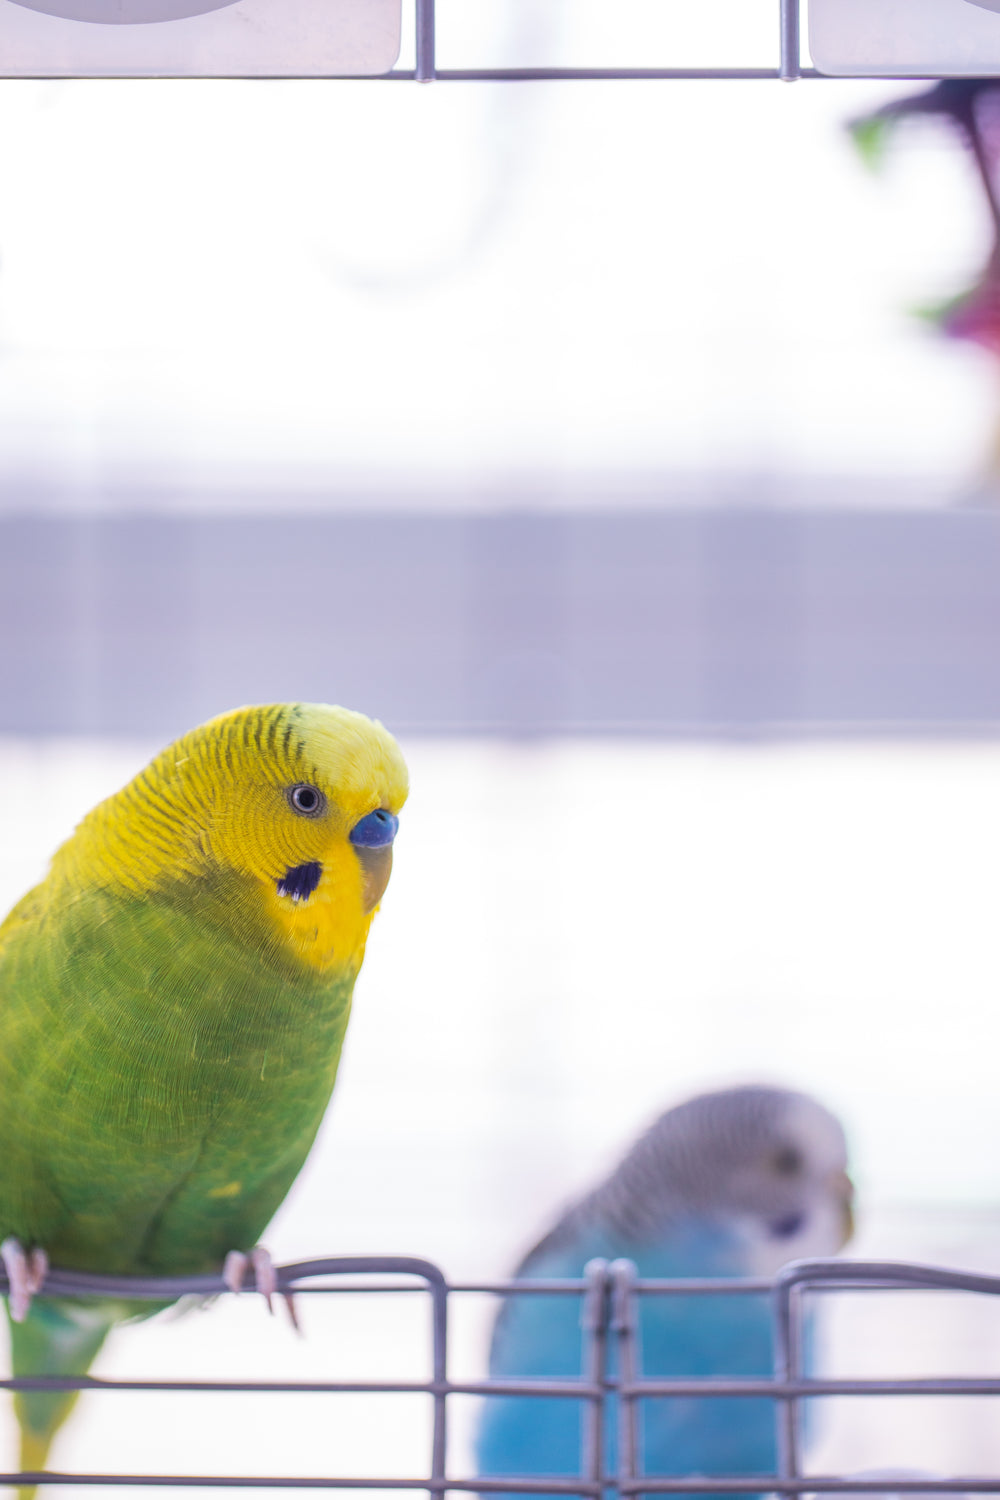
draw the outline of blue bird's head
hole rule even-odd
[[[840,1122],[816,1100],[800,1092],[761,1086],[748,1086],[699,1095],[667,1112],[650,1130],[651,1143],[664,1160],[674,1216],[683,1208],[695,1219],[714,1223],[742,1240],[747,1274],[770,1276],[791,1259],[836,1254],[852,1233],[853,1186],[847,1172],[846,1140]]]
[[[760,1085],[703,1093],[668,1110],[638,1139],[606,1181],[573,1207],[542,1244],[560,1244],[588,1223],[616,1253],[641,1258],[642,1249],[681,1243],[727,1245],[742,1274],[768,1277],[793,1258],[834,1255],[846,1242],[852,1230],[853,1187],[848,1175],[845,1134],[835,1117],[808,1094]]]

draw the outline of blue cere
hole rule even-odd
[[[387,810],[379,808],[370,813],[360,820],[351,831],[349,837],[351,843],[358,847],[367,848],[375,848],[391,845],[398,831],[398,818]]]

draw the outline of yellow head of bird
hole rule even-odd
[[[407,769],[394,739],[380,724],[345,708],[315,704],[277,704],[237,709],[207,722],[166,748],[132,782],[93,811],[56,858],[101,883],[139,896],[181,882],[234,877],[246,900],[306,963],[318,968],[360,963],[371,918],[388,883],[398,815],[408,792]]]

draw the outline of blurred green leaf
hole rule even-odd
[[[867,167],[874,171],[880,168],[886,156],[888,139],[898,122],[898,116],[881,112],[851,121],[848,129],[860,156]]]

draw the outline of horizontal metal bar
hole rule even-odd
[[[886,1379],[800,1380],[780,1381],[764,1379],[725,1380],[707,1377],[699,1381],[649,1378],[617,1387],[624,1395],[653,1398],[680,1397],[705,1397],[711,1399],[739,1397],[766,1397],[774,1399],[824,1398],[837,1396],[1000,1395],[1000,1378],[977,1378],[959,1377]]]
[[[925,1479],[912,1479],[904,1476],[875,1478],[860,1476],[848,1479],[831,1476],[808,1476],[792,1488],[805,1487],[818,1493],[828,1491],[840,1493],[872,1492],[887,1493],[904,1492],[918,1494],[950,1493],[956,1491],[991,1493],[1000,1491],[1000,1477],[968,1477]],[[789,1488],[787,1481],[782,1479],[774,1487]]]
[[[182,1297],[233,1295],[220,1274],[176,1277],[122,1277],[53,1270],[46,1277],[44,1292],[56,1296],[94,1296],[150,1300],[178,1299]],[[372,1261],[373,1270],[365,1271],[356,1257],[342,1260],[316,1260],[275,1267],[278,1290],[302,1295],[427,1294],[427,1285],[402,1284],[398,1282],[341,1282],[336,1285],[311,1286],[302,1283],[308,1278],[332,1275],[380,1275],[383,1270]],[[641,1294],[726,1295],[746,1296],[772,1292],[774,1283],[768,1279],[733,1278],[659,1279],[636,1282],[636,1288]],[[446,1284],[447,1293],[508,1295],[584,1295],[589,1284],[582,1278],[509,1279],[484,1282]],[[444,1283],[429,1274],[431,1263],[411,1260],[405,1269],[399,1257],[392,1274],[420,1277],[426,1282]],[[8,1282],[0,1262],[0,1295],[7,1294]],[[243,1292],[254,1290],[252,1279],[243,1287]]]
[[[414,69],[394,69],[387,73],[375,75],[307,74],[244,75],[226,74],[158,74],[154,77],[142,74],[117,74],[112,77],[99,73],[81,73],[71,75],[77,81],[99,80],[110,83],[140,79],[148,83],[186,81],[307,82],[340,82],[358,84],[396,82],[517,82],[685,80],[751,80],[782,81],[781,70],[774,68],[619,68],[525,67],[521,68],[444,69],[434,71],[432,78],[424,78]],[[931,81],[940,75],[865,75],[851,75],[869,81]],[[42,74],[17,74],[17,82],[40,82],[63,81],[64,75]],[[825,75],[813,69],[803,69],[797,78],[844,81],[844,75]],[[9,81],[13,76],[0,73],[0,81]]]
[[[633,1287],[639,1294],[724,1295],[756,1295],[772,1293],[774,1286],[773,1280],[762,1278],[661,1278],[638,1280]],[[507,1296],[513,1294],[583,1293],[588,1287],[583,1279],[556,1279],[527,1278],[499,1281],[449,1284],[449,1291],[457,1293],[483,1293]]]
[[[173,1277],[123,1277],[71,1271],[54,1268],[45,1276],[44,1295],[76,1297],[93,1296],[149,1300],[175,1300],[185,1296],[212,1296],[232,1294],[220,1273]],[[420,1257],[338,1257],[308,1260],[275,1267],[277,1290],[308,1294],[328,1290],[298,1285],[301,1280],[318,1276],[369,1275],[412,1276],[424,1282],[425,1286],[405,1287],[392,1283],[381,1289],[386,1291],[405,1290],[425,1293],[430,1289],[446,1290],[445,1278],[439,1267]],[[5,1295],[9,1288],[6,1272],[0,1267],[0,1295]],[[243,1292],[255,1290],[252,1273],[243,1287]],[[328,1289],[343,1292],[344,1287]]]
[[[672,1478],[643,1477],[632,1481],[618,1481],[618,1488],[622,1494],[651,1493],[671,1494],[675,1493],[716,1494],[721,1491],[735,1494],[779,1491],[792,1494],[851,1493],[897,1493],[929,1494],[958,1492],[975,1493],[1000,1493],[1000,1478],[957,1478],[920,1481],[898,1478],[870,1479],[863,1476],[848,1480],[840,1477],[811,1475],[792,1478],[773,1475],[741,1477],[697,1475]]]
[[[856,1289],[875,1290],[942,1290],[967,1291],[990,1295],[1000,1295],[1000,1277],[913,1262],[871,1261],[831,1258],[791,1262],[779,1270],[774,1281],[774,1291],[780,1295],[788,1288],[799,1287],[811,1290],[822,1286],[847,1291]]]
[[[803,1379],[784,1382],[768,1379],[704,1377],[697,1379],[647,1377],[624,1384],[610,1376],[602,1387],[583,1380],[531,1379],[463,1381],[269,1381],[104,1379],[90,1376],[30,1377],[0,1378],[0,1390],[47,1392],[78,1391],[111,1391],[242,1394],[389,1394],[438,1396],[469,1395],[492,1397],[519,1396],[561,1399],[596,1400],[605,1389],[631,1397],[654,1399],[679,1398],[729,1399],[734,1398],[805,1399],[853,1396],[1000,1396],[1000,1377],[929,1377],[882,1379]]]
[[[246,1381],[109,1379],[87,1376],[25,1376],[0,1379],[0,1390],[47,1392],[78,1391],[115,1391],[244,1394],[264,1393],[315,1394],[360,1394],[540,1396],[557,1398],[595,1400],[602,1394],[602,1387],[585,1381],[533,1379],[493,1381],[443,1382],[427,1381]]]
[[[261,1488],[420,1490],[439,1494],[445,1491],[539,1493],[600,1496],[604,1486],[579,1479],[542,1476],[536,1478],[460,1479],[346,1477],[157,1475],[80,1474],[42,1471],[0,1473],[0,1484],[14,1486],[57,1484],[77,1486],[100,1485],[154,1487]],[[610,1475],[604,1484],[614,1482]]]
[[[588,1282],[582,1278],[526,1278],[470,1283],[449,1283],[449,1293],[470,1294],[490,1294],[504,1296],[523,1293],[527,1295],[543,1294],[568,1295],[583,1295],[588,1289]]]
[[[147,1282],[138,1278],[86,1277],[65,1274],[53,1272],[45,1283],[46,1294],[77,1297],[94,1296],[144,1300],[174,1300],[186,1296],[214,1297],[234,1294],[218,1277],[165,1278]],[[748,1279],[742,1280],[639,1280],[633,1289],[638,1296],[758,1296],[773,1293],[773,1281]],[[583,1296],[587,1284],[581,1280],[555,1280],[524,1280],[447,1284],[447,1294],[483,1294],[497,1296]],[[390,1282],[346,1282],[335,1285],[310,1285],[284,1277],[279,1282],[278,1292],[293,1292],[298,1297],[386,1295],[427,1295],[428,1286]],[[804,1283],[810,1295],[866,1291],[887,1292],[938,1289],[932,1286],[888,1281],[853,1281]],[[0,1272],[0,1297],[7,1292],[6,1280]],[[254,1291],[251,1283],[243,1286],[241,1295]],[[948,1287],[943,1289],[979,1290],[971,1287]]]
[[[558,1479],[552,1476],[485,1479],[447,1480],[446,1489],[453,1490],[496,1493],[531,1493],[540,1492],[556,1494],[589,1495],[597,1496],[602,1495],[605,1487],[617,1483],[615,1477],[608,1475],[600,1485],[584,1479]]]
[[[684,1296],[755,1296],[773,1294],[776,1282],[766,1278],[641,1278],[634,1283],[632,1289],[639,1296],[673,1295]],[[449,1284],[449,1293],[468,1293],[502,1295],[520,1295],[582,1293],[587,1285],[581,1280],[514,1279],[516,1280]],[[824,1278],[805,1283],[810,1293],[870,1291],[910,1291],[916,1289],[912,1283],[901,1284],[896,1280],[847,1278],[835,1281]],[[409,1291],[420,1288],[398,1288]]]
[[[1000,1295],[1000,1277],[914,1263],[853,1261],[846,1259],[794,1262],[781,1270],[774,1281],[761,1278],[649,1278],[636,1281],[633,1288],[639,1296],[760,1296],[791,1285],[813,1292],[948,1290]],[[581,1296],[588,1287],[584,1278],[516,1279],[448,1284],[437,1266],[415,1257],[341,1257],[304,1261],[276,1267],[278,1290],[304,1295],[426,1294],[429,1288],[460,1294]],[[51,1269],[45,1281],[44,1292],[54,1296],[94,1296],[146,1300],[175,1300],[185,1296],[215,1296],[232,1294],[220,1274],[173,1277],[121,1277]],[[422,1285],[367,1280],[317,1286],[304,1284],[316,1277],[375,1277],[387,1274],[418,1278]],[[7,1276],[0,1266],[0,1296],[8,1290]],[[244,1290],[253,1290],[252,1280]]]
[[[111,1485],[248,1488],[305,1488],[454,1491],[492,1493],[502,1492],[598,1495],[607,1485],[617,1483],[622,1493],[757,1493],[779,1489],[792,1493],[893,1493],[934,1494],[955,1492],[978,1493],[1000,1493],[1000,1478],[968,1477],[929,1479],[810,1476],[782,1479],[774,1475],[740,1476],[683,1476],[672,1478],[643,1477],[630,1482],[608,1475],[600,1485],[580,1479],[549,1476],[481,1478],[431,1480],[426,1478],[194,1475],[116,1475],[26,1471],[0,1473],[0,1483],[7,1485],[63,1484],[80,1486]]]
[[[779,68],[659,68],[514,67],[510,68],[456,69],[436,69],[433,82],[494,82],[705,80],[782,80],[782,75]],[[369,81],[412,81],[418,78],[415,70],[398,69]],[[798,76],[802,78],[825,78],[829,76],[812,69],[803,69]]]

